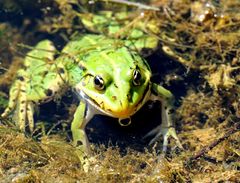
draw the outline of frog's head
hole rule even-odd
[[[86,70],[82,79],[76,86],[76,90],[80,95],[83,98],[88,101],[88,103],[100,111],[107,115],[118,118],[126,118],[134,114],[146,101],[150,93],[150,82],[151,72],[149,67],[145,60],[142,59],[137,53],[133,53],[129,51],[126,47],[122,47],[122,48],[106,50],[99,52],[93,53],[86,58],[85,62]]]

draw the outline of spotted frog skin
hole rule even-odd
[[[28,127],[32,132],[34,128],[34,122],[33,118],[34,110],[34,106],[53,100],[57,96],[61,96],[67,89],[71,88],[79,97],[80,101],[71,124],[71,128],[73,139],[73,143],[79,150],[85,154],[89,154],[89,146],[88,139],[85,132],[85,127],[95,114],[100,114],[118,118],[120,123],[124,125],[122,121],[126,119],[131,120],[131,116],[135,113],[149,100],[156,101],[161,101],[162,105],[161,109],[162,123],[146,135],[155,135],[151,142],[152,143],[159,139],[160,134],[164,136],[163,150],[166,151],[169,136],[171,136],[175,139],[178,146],[181,146],[172,123],[172,116],[171,112],[173,100],[173,94],[161,86],[150,81],[151,75],[151,71],[149,66],[145,60],[140,56],[138,52],[131,49],[121,40],[108,38],[101,35],[85,35],[76,37],[65,46],[61,52],[56,56],[56,49],[50,41],[46,40],[41,41],[35,48],[27,54],[24,63],[24,69],[19,70],[15,81],[10,90],[10,97],[8,106],[2,115],[4,117],[11,115],[20,130],[24,131]]]

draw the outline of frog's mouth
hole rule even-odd
[[[100,113],[98,114],[103,114],[108,116],[116,118],[116,116],[109,111],[107,111],[101,108],[101,107],[96,101],[92,99],[82,91],[81,90],[77,93],[80,95],[81,99],[82,100],[86,101],[88,105],[89,104],[92,108],[93,110],[94,108],[94,112],[97,114]]]
[[[80,95],[81,99],[86,101],[94,110],[96,114],[101,114],[109,116],[115,118],[119,118],[123,119],[128,118],[138,111],[146,102],[148,100],[150,91],[150,84],[148,84],[143,94],[144,98],[143,96],[141,100],[137,101],[139,102],[133,107],[131,107],[131,108],[124,111],[119,112],[121,113],[116,113],[114,112],[110,109],[106,109],[103,107],[97,102],[93,99],[91,98],[81,90],[79,90],[76,92]]]

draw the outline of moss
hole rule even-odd
[[[173,83],[173,90],[176,94],[178,107],[176,113],[177,130],[185,150],[179,150],[171,140],[169,152],[165,158],[156,153],[155,147],[144,150],[145,144],[139,145],[137,149],[133,148],[130,132],[124,133],[129,141],[124,141],[126,148],[125,150],[119,139],[119,146],[111,145],[106,146],[92,142],[92,149],[93,155],[90,162],[90,168],[88,173],[84,172],[75,153],[75,149],[71,144],[71,138],[67,137],[69,122],[76,107],[71,97],[64,97],[63,102],[55,107],[65,111],[64,117],[53,114],[50,121],[59,121],[56,126],[48,122],[47,129],[47,135],[36,130],[34,137],[19,132],[12,123],[5,119],[0,118],[0,177],[3,182],[74,182],[78,180],[84,182],[221,182],[237,182],[239,178],[240,158],[239,148],[240,140],[239,128],[233,133],[197,158],[193,158],[197,154],[226,134],[237,125],[240,117],[239,96],[239,66],[240,62],[239,41],[239,12],[240,4],[238,0],[222,2],[210,1],[210,7],[200,1],[183,0],[171,2],[154,0],[149,2],[153,5],[161,5],[160,11],[146,11],[142,22],[155,22],[154,26],[147,24],[145,31],[158,37],[160,42],[155,54],[151,58],[156,62],[157,68],[164,68],[165,78],[169,78],[167,82],[161,81],[167,84]],[[19,43],[33,45],[42,39],[50,38],[61,49],[63,43],[67,42],[75,32],[90,32],[83,26],[79,13],[99,13],[99,10],[107,10],[111,12],[136,10],[136,7],[129,7],[124,5],[100,2],[87,6],[85,1],[64,1],[56,0],[52,2],[45,1],[35,6],[25,6],[12,0],[13,5],[18,5],[12,11],[23,12],[20,23],[15,23],[7,18],[12,16],[2,16],[0,27],[0,91],[0,112],[6,106],[8,91],[13,81],[17,70],[22,64],[22,58],[26,51],[26,47],[18,47]],[[126,26],[130,29],[140,19],[135,19],[141,12],[135,11],[122,22],[128,22]],[[36,7],[42,11],[30,18],[26,11],[34,11]],[[103,138],[106,142],[110,139],[104,139],[104,134],[97,134],[99,138],[95,142]],[[96,128],[88,130],[94,133],[100,129]],[[119,133],[115,133],[114,138],[118,137]]]

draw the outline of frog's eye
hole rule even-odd
[[[141,83],[141,79],[142,77],[140,72],[139,69],[135,69],[133,73],[133,85],[135,86],[139,86]]]
[[[102,77],[98,75],[97,74],[94,78],[94,85],[97,90],[103,90],[105,88],[104,81]]]

